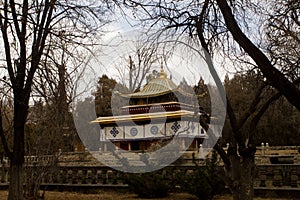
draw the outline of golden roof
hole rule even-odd
[[[142,90],[134,93],[128,94],[119,94],[122,96],[128,98],[144,98],[155,97],[174,92],[178,92],[184,95],[185,96],[192,96],[192,94],[187,93],[181,90],[171,79],[167,78],[167,75],[163,69],[162,67],[159,76],[156,78],[154,78],[148,82]]]

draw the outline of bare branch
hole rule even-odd
[[[239,44],[249,55],[256,63],[264,75],[276,89],[284,95],[285,95],[288,100],[300,111],[300,101],[299,103],[300,95],[300,90],[297,88],[272,65],[270,61],[246,36],[239,27],[226,0],[216,0],[222,13],[227,26],[234,38]]]

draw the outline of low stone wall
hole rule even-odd
[[[32,156],[25,156],[25,165],[31,165],[42,164],[47,165],[50,163],[58,162],[60,166],[104,166],[98,161],[87,151],[81,152],[82,151],[76,152],[62,152],[59,150],[57,155]],[[278,156],[293,156],[293,164],[300,164],[300,154],[298,151],[299,146],[267,146],[258,146],[255,156],[255,164],[271,164],[270,158]],[[186,161],[191,160],[193,154],[197,158],[199,157],[199,153],[195,151],[187,151],[181,156]],[[97,152],[92,152],[92,153],[102,157],[104,160],[111,159],[112,153],[108,152],[99,151]],[[3,158],[0,162],[0,166],[9,166],[9,162],[8,158]],[[219,161],[222,165],[222,161],[220,158]],[[227,147],[223,148],[226,152]],[[122,155],[126,156],[126,152]]]
[[[300,165],[296,164],[272,164],[268,165],[257,165],[256,168],[256,173],[254,185],[256,187],[267,187],[271,188],[276,187],[285,187],[283,188],[289,187],[296,188],[300,189]]]
[[[126,187],[126,173],[115,170],[100,163],[87,152],[74,152],[70,153],[62,153],[58,155],[38,157],[32,156],[26,157],[26,168],[36,172],[38,168],[43,168],[42,185],[55,186],[81,186],[94,187],[117,186]],[[285,154],[274,155],[265,153],[264,155],[257,154],[255,158],[256,162],[255,179],[254,184],[255,188],[265,189],[296,190],[300,190],[300,156],[297,152],[289,155]],[[165,167],[160,171],[166,176],[175,177],[175,173],[187,173],[196,169],[192,161],[192,159],[187,156],[177,161],[173,165]],[[0,167],[0,185],[4,186],[9,184],[9,161],[5,158]],[[292,164],[271,164],[270,158],[278,156],[284,156],[289,159],[292,159]],[[98,152],[98,154],[109,159],[111,154],[103,152]],[[295,146],[288,151],[297,149]],[[219,165],[223,165],[221,161]]]
[[[42,179],[42,185],[50,185],[87,186],[99,187],[115,185],[126,186],[126,173],[122,172],[103,166],[89,166],[91,167],[83,166],[60,166],[50,172],[45,174]],[[256,169],[254,185],[257,188],[287,189],[292,188],[300,190],[300,165],[296,164],[279,164],[275,165],[269,164],[271,165],[257,165]],[[159,171],[168,178],[175,177],[175,173],[189,173],[196,168],[192,166],[168,166]],[[9,183],[8,167],[2,167],[0,173],[0,184],[5,185]]]

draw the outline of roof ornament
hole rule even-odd
[[[161,60],[161,69],[160,73],[159,78],[167,78],[167,76],[164,70],[163,65],[163,60]]]

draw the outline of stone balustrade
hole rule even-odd
[[[278,187],[284,187],[284,188],[288,187],[297,188],[300,190],[300,165],[296,164],[280,164],[272,165],[274,164],[270,164],[268,165],[257,165],[256,168],[256,174],[254,184],[255,187],[265,187],[269,188]]]
[[[100,163],[87,152],[74,152],[70,153],[62,153],[52,156],[27,156],[25,159],[26,168],[36,171],[35,168],[43,167],[44,168],[42,180],[42,185],[55,185],[59,186],[63,185],[68,186],[89,186],[93,187],[114,186],[126,186],[126,173],[115,170]],[[271,164],[270,158],[277,155],[265,153],[262,155],[256,155],[256,166],[254,184],[255,188],[291,189],[300,191],[300,155],[296,153],[290,155],[288,158],[293,158],[293,164]],[[176,177],[174,173],[187,173],[196,169],[191,158],[187,157],[182,158],[171,165],[160,170],[165,176]],[[0,164],[0,185],[4,186],[9,184],[9,160],[5,157]],[[105,152],[97,152],[104,159],[111,159],[112,154]],[[122,153],[122,155],[126,157],[126,154]]]
[[[91,186],[98,187],[114,185],[117,186],[126,186],[126,173],[109,168],[105,166],[89,166],[91,167],[84,166],[61,166],[51,170],[42,177],[42,185],[46,185],[87,186]],[[280,164],[274,165],[270,164],[268,165],[256,165],[254,185],[257,188],[285,188],[283,189],[291,188],[300,190],[300,164]],[[175,177],[175,173],[187,173],[192,171],[196,168],[193,166],[168,166],[159,171],[163,174],[171,177],[165,177],[168,178]],[[7,185],[9,181],[8,167],[2,167],[0,171],[0,185]],[[37,166],[30,166],[33,168]]]

